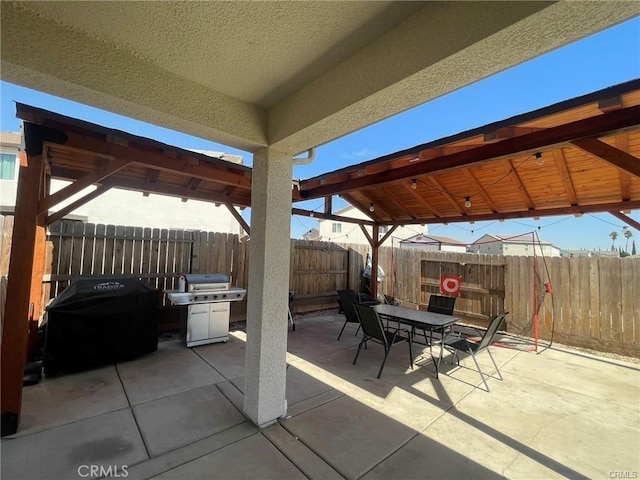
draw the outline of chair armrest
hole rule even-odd
[[[464,331],[469,333],[465,333],[465,336],[475,336],[482,337],[483,333],[479,330],[476,328],[467,326],[457,325],[452,326],[452,330],[457,336],[461,338]]]
[[[366,300],[355,302],[355,303],[368,306],[372,306],[379,305],[381,302],[377,300],[373,300]]]
[[[357,295],[359,303],[370,301],[376,301],[376,299],[365,293],[358,293]]]

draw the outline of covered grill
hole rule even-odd
[[[158,331],[157,322],[159,291],[132,277],[88,277],[76,279],[47,308],[47,320],[43,366],[45,374],[51,375],[82,370],[120,361],[129,360],[158,349]]]
[[[185,342],[188,347],[218,342],[224,342],[228,340],[230,309],[230,302],[243,300],[246,294],[246,290],[238,287],[231,287],[229,276],[222,274],[187,274],[180,277],[179,289],[166,291],[167,296],[172,304],[181,306],[180,330]]]

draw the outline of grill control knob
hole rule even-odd
[[[224,294],[223,293],[222,298],[226,298],[226,294]]]
[[[204,300],[208,300],[208,296],[205,295],[204,298]]]

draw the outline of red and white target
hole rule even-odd
[[[463,277],[457,276],[451,276],[441,275],[440,288],[440,293],[448,295],[460,295],[461,281]]]

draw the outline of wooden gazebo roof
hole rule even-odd
[[[300,182],[299,199],[311,199],[338,195],[367,214],[380,225],[419,224],[522,218],[594,212],[610,212],[639,228],[638,224],[619,212],[640,208],[640,79],[632,81],[449,137],[388,155]]]
[[[640,208],[640,78],[528,113],[302,181],[293,190],[293,201],[324,197],[328,199],[323,214],[294,207],[293,214],[339,219],[356,223],[387,225],[447,223],[603,212],[609,212],[638,228],[638,224],[620,212]],[[231,206],[251,206],[251,168],[18,103],[17,116],[25,121],[25,142],[28,155],[43,153],[49,175],[74,181],[72,185],[40,200],[39,212],[49,212],[46,223],[50,223],[110,188],[119,188],[208,201],[227,205],[248,232],[248,226]],[[338,195],[373,218],[373,222],[335,216],[331,211],[332,195]],[[51,213],[57,204],[93,184],[98,186],[96,191],[66,207]]]
[[[25,149],[28,155],[43,154],[48,174],[52,177],[70,180],[75,182],[59,192],[46,196],[40,203],[39,211],[43,213],[90,185],[97,185],[97,189],[74,203],[47,216],[47,224],[60,218],[82,204],[96,197],[111,188],[118,188],[179,197],[185,199],[197,199],[232,206],[248,207],[251,202],[251,168],[219,158],[212,157],[120,131],[107,128],[37,108],[17,103],[17,114],[24,122]],[[230,208],[242,225],[246,225],[234,209]]]

